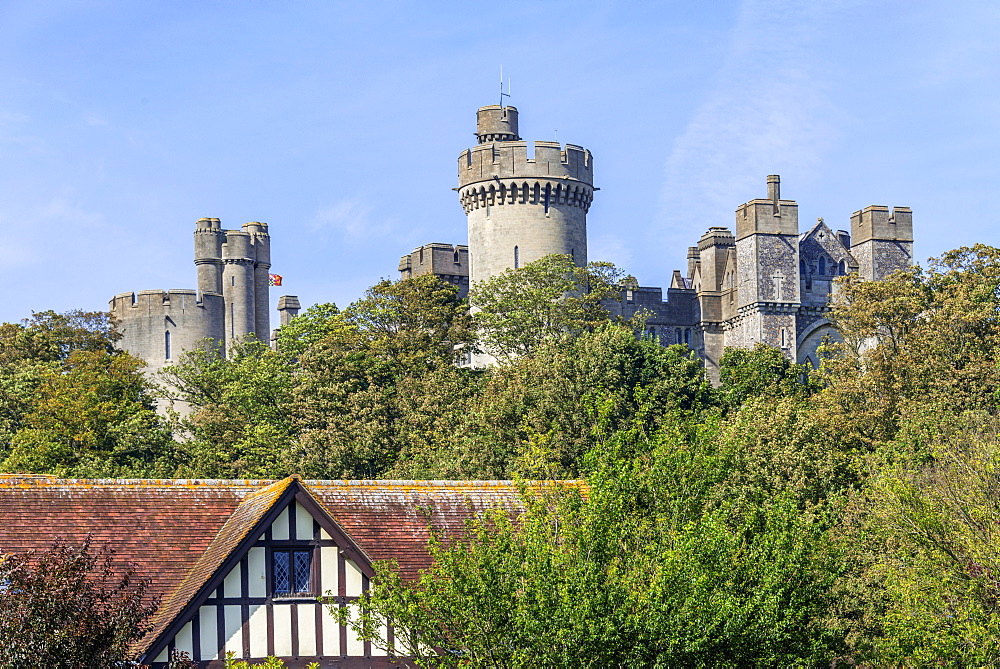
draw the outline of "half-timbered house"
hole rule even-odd
[[[316,599],[329,594],[343,607],[368,587],[374,560],[395,560],[405,578],[412,578],[431,563],[426,548],[431,526],[449,532],[460,532],[465,520],[489,508],[502,507],[515,512],[520,506],[517,488],[508,481],[304,481],[295,476],[278,481],[173,480],[60,480],[48,476],[0,476],[0,551],[9,552],[44,549],[54,541],[79,542],[88,534],[97,542],[109,542],[121,559],[136,563],[141,574],[151,578],[149,593],[161,601],[148,633],[135,649],[137,662],[163,669],[174,650],[185,652],[202,667],[222,667],[227,650],[248,661],[277,655],[291,668],[318,661],[322,667],[404,667],[376,645],[359,640]],[[385,629],[386,642],[392,642],[392,629]]]

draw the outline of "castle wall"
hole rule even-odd
[[[585,205],[572,196],[566,197],[562,188],[546,183],[540,190],[550,189],[552,202],[547,206],[541,201],[526,201],[522,206],[503,200],[502,193],[494,192],[492,184],[480,203],[472,207],[468,214],[469,230],[469,246],[472,251],[470,280],[473,284],[499,274],[509,268],[519,267],[551,254],[570,254],[579,265],[587,263],[586,207],[589,203],[589,195]]]
[[[119,328],[123,336],[117,346],[148,362],[146,371],[154,372],[169,364],[174,364],[184,352],[204,345],[205,337],[223,341],[225,304],[221,295],[210,293],[199,295],[195,290],[173,289],[168,291],[158,290],[145,290],[118,294],[109,302],[109,312],[120,321]]]
[[[197,269],[198,289],[147,290],[117,294],[110,302],[109,310],[118,321],[123,336],[118,347],[146,361],[150,373],[177,362],[184,353],[204,346],[206,339],[214,340],[225,351],[234,339],[252,332],[265,343],[270,340],[268,299],[270,258],[270,241],[267,224],[255,222],[245,224],[240,231],[223,230],[218,218],[202,218],[196,224],[194,236],[194,261]],[[298,300],[293,296],[285,296],[280,303],[288,319],[298,311]],[[191,408],[182,402],[172,404],[172,408],[186,414]]]
[[[469,286],[469,254],[467,246],[436,243],[432,243],[418,247],[409,254],[402,257],[398,269],[400,273],[400,278],[404,279],[429,274],[433,274],[459,288],[458,297],[467,298]]]
[[[687,344],[704,359],[710,378],[718,382],[718,364],[726,347],[750,348],[759,343],[780,348],[791,360],[817,362],[816,349],[833,330],[826,318],[837,287],[835,278],[856,271],[864,279],[877,280],[912,264],[912,214],[908,208],[869,207],[852,215],[851,233],[830,230],[821,220],[800,237],[798,226],[798,204],[781,198],[779,175],[767,176],[767,197],[750,200],[736,211],[736,235],[723,226],[712,226],[688,252],[687,279],[675,270],[666,301],[660,288],[625,286],[621,302],[608,301],[605,305],[613,317],[630,318],[641,310],[647,312],[646,332],[666,344]],[[479,108],[476,116],[479,145],[461,152],[458,163],[459,197],[469,223],[468,273],[450,273],[447,265],[457,262],[438,257],[458,252],[450,245],[427,245],[402,258],[399,267],[402,277],[431,273],[470,285],[551,254],[570,254],[579,265],[587,262],[586,216],[594,196],[592,154],[581,147],[541,141],[529,145],[518,136],[518,116],[516,108],[496,105]],[[477,361],[484,364],[494,360],[487,354]]]

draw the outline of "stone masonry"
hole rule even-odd
[[[206,340],[212,340],[227,349],[232,343],[251,334],[266,343],[270,340],[269,297],[270,239],[267,223],[252,222],[244,224],[240,230],[222,230],[219,218],[202,218],[196,224],[194,236],[198,289],[147,290],[121,293],[110,300],[109,311],[119,320],[122,336],[118,346],[147,362],[147,371],[154,372],[177,361],[182,353],[205,345]],[[283,296],[279,301],[282,324],[299,311],[298,299],[293,296]]]
[[[701,356],[712,379],[718,380],[718,363],[726,347],[751,347],[759,342],[780,348],[792,360],[817,366],[817,349],[826,337],[838,337],[827,317],[837,277],[856,271],[865,280],[878,280],[913,263],[912,211],[904,207],[869,206],[851,215],[850,232],[830,229],[822,219],[800,234],[797,202],[781,198],[779,175],[767,176],[767,197],[750,200],[736,209],[735,236],[727,226],[712,226],[688,252],[687,272],[674,270],[665,300],[662,288],[625,285],[621,301],[607,304],[613,315],[630,316],[641,310],[647,315],[647,333],[665,344],[686,344]],[[586,215],[594,196],[592,154],[579,146],[536,141],[532,158],[518,135],[518,113],[515,107],[492,105],[477,111],[478,145],[459,154],[459,200],[469,220],[468,262],[458,262],[461,246],[428,244],[403,257],[399,266],[402,278],[432,272],[466,290],[471,285],[551,253],[569,254],[581,265],[587,262]]]

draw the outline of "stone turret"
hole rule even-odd
[[[197,221],[194,234],[194,260],[197,270],[198,289],[148,290],[118,294],[110,301],[109,310],[120,322],[122,337],[118,346],[147,362],[147,371],[155,371],[176,361],[182,353],[204,345],[206,339],[214,340],[227,350],[232,342],[250,333],[266,342],[270,336],[269,300],[270,239],[267,224],[256,222],[245,223],[240,230],[223,230],[219,218],[202,218]],[[297,312],[298,302],[294,296],[285,296],[285,313]]]
[[[896,270],[908,267],[913,264],[913,244],[912,211],[906,207],[894,207],[891,212],[887,206],[872,205],[854,213],[851,218],[850,251],[857,261],[859,275],[865,280],[879,280]]]
[[[534,141],[532,156],[528,155],[528,143],[519,139],[516,108],[495,106],[480,107],[477,114],[479,145],[461,152],[458,163],[459,198],[468,218],[471,284],[554,253],[571,255],[580,266],[587,263],[586,216],[593,198],[593,161],[591,153],[580,146],[543,141]]]
[[[518,112],[516,107],[493,105],[480,108],[477,112],[477,138],[480,144],[495,142],[517,141],[521,139],[518,133]]]
[[[217,218],[202,218],[197,221],[194,237],[195,249],[195,257],[194,261],[197,268],[198,282],[198,292],[205,293],[222,294],[223,269],[222,248],[225,238],[225,234],[221,228],[221,221]]]

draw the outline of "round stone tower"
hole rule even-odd
[[[470,268],[470,280],[472,284],[551,254],[570,254],[579,266],[587,263],[586,215],[593,198],[593,163],[591,153],[579,146],[568,144],[563,149],[558,142],[536,141],[533,145],[533,156],[528,156],[528,144],[518,136],[518,113],[515,107],[493,105],[480,108],[477,113],[477,131],[478,145],[461,153],[458,168],[460,201],[468,217]]]

